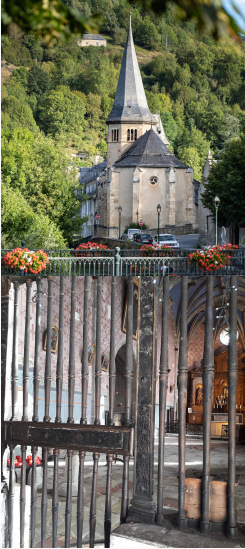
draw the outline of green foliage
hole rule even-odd
[[[28,49],[23,45],[21,41],[15,38],[4,35],[3,34],[1,44],[2,50],[1,54],[3,59],[7,60],[7,62],[17,66],[23,65],[22,66],[30,67],[32,64],[32,60],[31,55]]]
[[[149,226],[143,222],[143,225],[141,226],[140,227],[139,222],[133,222],[131,223],[125,227],[124,232],[128,231],[127,230],[127,229],[132,228],[143,230],[145,230],[149,229]]]
[[[173,145],[175,141],[175,139],[178,133],[178,126],[171,113],[172,112],[166,111],[168,110],[164,110],[159,114],[161,114],[161,118],[162,122],[167,138],[169,141],[171,145]]]
[[[30,53],[33,60],[37,62],[41,62],[43,58],[43,48],[41,44],[41,41],[37,39],[37,37],[32,33],[25,35],[25,40],[24,38],[25,45],[28,49]]]
[[[15,69],[12,74],[13,76],[13,78],[11,80],[12,82],[14,77],[15,81],[21,84],[26,91],[28,87],[28,81],[29,71],[24,67],[20,67],[19,69]],[[14,86],[13,87],[14,89]]]
[[[37,64],[35,64],[30,70],[28,76],[28,93],[30,94],[34,94],[39,100],[42,96],[42,95],[50,90],[51,86],[51,80],[48,74]]]
[[[13,248],[19,246],[22,240],[25,240],[28,246],[32,248],[64,248],[66,245],[66,241],[55,223],[46,215],[33,210],[26,198],[24,198],[20,189],[14,189],[7,185],[3,182],[1,190],[2,206],[2,248]]]
[[[74,136],[81,136],[82,134],[85,122],[84,118],[85,112],[85,107],[83,99],[78,92],[71,92],[68,87],[60,86],[55,89],[57,90],[52,90],[41,99],[37,112],[37,120],[41,129],[47,134],[54,137],[60,134],[69,136],[74,138]]]
[[[182,146],[184,147],[179,147],[179,151],[178,155],[180,159],[181,160],[188,166],[192,167],[193,169],[194,174],[194,178],[198,180],[199,181],[201,180],[202,172],[200,158],[198,153],[195,147],[186,147]]]
[[[84,32],[97,31],[99,24],[99,19],[95,17],[89,17],[81,14],[79,10],[69,5],[65,5],[61,0],[50,0],[46,3],[41,0],[35,0],[35,10],[32,0],[2,0],[2,26],[5,33],[10,23],[15,23],[25,32],[34,32],[36,36],[41,37],[48,44],[61,40],[66,40],[73,34],[83,34]]]
[[[232,36],[237,35],[240,29],[234,20],[223,7],[221,2],[217,2],[213,0],[195,0],[194,2],[191,0],[173,0],[172,3],[176,16],[185,21],[189,21],[189,28],[191,32],[195,27],[196,21],[200,30],[205,29],[209,34],[219,38],[228,32]],[[130,4],[142,5],[145,10],[150,10],[150,9],[159,14],[165,12],[169,6],[169,2],[166,0],[129,0]],[[169,21],[171,21],[171,12],[170,8],[169,17]],[[240,13],[238,8],[235,9]]]
[[[77,172],[72,166],[69,158],[60,145],[54,143],[52,139],[48,138],[41,134],[37,138],[28,130],[22,130],[16,129],[11,136],[2,136],[2,178],[6,185],[13,191],[19,190],[23,197],[34,212],[39,215],[48,216],[51,222],[55,224],[64,239],[68,242],[72,241],[73,234],[81,232],[82,222],[79,212],[80,205],[79,194],[75,194],[79,189],[77,178]]]
[[[220,199],[218,211],[218,224],[226,226],[232,223],[235,226],[245,226],[245,195],[244,191],[245,171],[245,166],[244,162],[245,154],[245,135],[242,135],[240,139],[235,139],[227,145],[221,154],[218,162],[213,164],[210,171],[207,182],[205,184],[205,189],[202,195],[202,201],[204,206],[210,209],[213,214],[213,218],[215,217],[214,198],[217,195]]]
[[[2,99],[2,112],[3,116],[2,123],[2,127],[5,129],[12,130],[15,128],[27,128],[32,131],[36,134],[38,132],[38,128],[35,121],[33,117],[33,113],[31,107],[20,99],[16,97],[12,96],[8,96]]]

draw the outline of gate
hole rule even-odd
[[[133,453],[132,403],[133,327],[133,282],[131,278],[128,282],[125,324],[126,330],[125,406],[123,425],[115,425],[115,390],[116,372],[115,365],[116,331],[116,277],[111,278],[110,291],[110,355],[108,371],[109,395],[107,425],[101,425],[102,337],[102,277],[97,278],[95,301],[95,340],[92,351],[94,367],[92,385],[94,392],[94,421],[90,424],[87,412],[89,373],[91,358],[88,335],[89,315],[89,301],[92,277],[78,278],[74,276],[68,279],[70,297],[69,342],[66,335],[64,321],[67,317],[65,298],[65,278],[60,276],[58,305],[54,299],[54,278],[48,277],[46,297],[39,278],[34,283],[32,279],[12,278],[14,289],[13,301],[12,340],[8,333],[8,345],[12,346],[11,372],[6,372],[7,378],[11,379],[11,418],[4,422],[3,433],[4,449],[8,448],[8,521],[6,533],[6,546],[33,547],[40,541],[41,547],[45,547],[45,541],[51,537],[47,529],[47,516],[50,498],[48,483],[50,450],[53,458],[52,501],[52,547],[59,545],[58,525],[61,520],[60,514],[59,479],[59,456],[61,451],[66,453],[66,465],[64,483],[66,487],[64,522],[65,527],[64,546],[70,547],[71,540],[78,547],[82,547],[85,518],[85,487],[88,483],[85,469],[88,452],[92,454],[93,463],[89,520],[89,546],[94,548],[96,528],[96,506],[100,459],[101,454],[106,456],[106,479],[104,509],[104,546],[110,547],[112,476],[114,464],[121,457],[121,510],[118,524],[126,520],[129,496],[129,460]],[[77,374],[75,368],[76,342],[75,338],[76,308],[78,299],[82,300],[82,350],[80,376],[81,380],[80,397],[80,414],[77,405],[75,411],[75,386]],[[20,475],[20,526],[19,541],[14,540],[16,527],[15,512],[16,485],[15,479]],[[30,545],[25,540],[25,514],[27,503],[27,478],[31,484],[30,509]],[[72,500],[74,487],[77,491],[77,530],[75,541],[72,531]],[[23,368],[18,363],[18,353],[20,349],[20,318],[24,318],[23,345]],[[68,416],[66,422],[63,417],[64,393],[63,388],[65,375],[67,375]],[[52,325],[53,308],[59,311],[58,337]],[[46,298],[46,333],[41,333],[42,322],[41,311]],[[41,510],[38,505],[37,487],[41,475]],[[23,284],[26,295],[25,304],[20,303],[20,289]],[[8,282],[5,301],[5,330],[8,322],[7,308]],[[30,357],[30,350],[34,341],[33,372]],[[65,353],[68,353],[68,372],[64,367]],[[37,538],[37,522],[41,531],[41,540]],[[42,368],[41,359],[45,348],[45,363]],[[17,460],[15,450],[18,445],[21,450]],[[18,396],[21,390],[22,395],[21,412]],[[82,289],[82,295],[78,293],[78,283]],[[41,465],[38,458],[42,448]],[[41,407],[45,415],[40,416]],[[52,397],[55,393],[55,404]],[[30,446],[31,454],[27,454]]]
[[[6,532],[6,546],[14,547],[15,453],[16,444],[21,446],[20,503],[20,548],[25,546],[24,520],[27,503],[26,478],[31,466],[31,504],[30,547],[38,546],[37,525],[41,532],[41,548],[52,539],[52,548],[61,544],[59,527],[62,508],[59,492],[59,452],[66,451],[64,530],[64,545],[81,547],[85,540],[86,520],[85,498],[87,491],[88,480],[85,469],[88,453],[92,452],[92,468],[90,509],[88,518],[90,547],[94,547],[98,515],[97,502],[100,454],[106,456],[106,474],[104,508],[104,545],[109,548],[111,525],[112,479],[114,463],[118,458],[122,461],[120,523],[127,521],[164,524],[164,505],[165,477],[164,473],[166,404],[169,379],[169,310],[170,289],[177,285],[176,295],[178,299],[178,327],[176,337],[179,347],[176,374],[178,397],[175,404],[178,421],[178,527],[186,528],[186,409],[188,378],[188,309],[194,298],[187,277],[172,278],[95,277],[61,277],[34,280],[12,277],[13,289],[13,313],[10,319],[8,279],[3,280],[7,287],[3,293],[3,345],[3,385],[2,411],[7,410],[7,399],[11,399],[11,413],[3,422],[2,442],[9,455],[8,505]],[[203,385],[203,469],[200,511],[200,527],[203,534],[210,531],[209,511],[212,395],[214,372],[214,322],[215,288],[213,275],[201,279],[200,290],[205,300],[205,329],[202,373]],[[234,538],[236,531],[235,456],[237,364],[236,332],[237,328],[237,279],[232,275],[227,282],[229,293],[229,317],[228,376],[229,398],[227,526],[228,535]],[[154,440],[157,363],[157,347],[160,347],[159,370],[159,441],[158,445],[156,503],[153,498],[154,460]],[[50,504],[50,486],[48,480],[50,448],[53,452],[52,505],[51,533],[47,527]],[[42,450],[41,510],[38,505],[37,482],[39,466],[36,462],[40,446]],[[134,447],[134,469],[133,496],[129,506],[130,457]],[[116,378],[116,356],[123,376],[124,402],[117,402],[122,393],[122,379],[118,385]],[[72,507],[74,485],[76,485],[76,536],[72,520]],[[18,362],[19,345],[23,345],[23,368]],[[7,379],[11,380],[11,390],[6,397],[4,390]],[[20,302],[20,287],[25,286],[25,303]],[[18,337],[21,328],[18,318],[25,318],[23,333]],[[106,379],[108,384],[108,400],[103,392]],[[27,446],[31,446],[31,465],[28,461]],[[18,393],[20,388],[23,397],[20,411]],[[102,401],[108,409],[102,414]],[[77,356],[81,365],[77,372]],[[67,412],[67,422],[64,417],[64,408]],[[77,387],[78,375],[80,380],[79,391]],[[7,355],[11,346],[11,358]],[[30,381],[33,373],[33,389]],[[30,366],[33,353],[33,368]]]

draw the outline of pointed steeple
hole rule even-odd
[[[112,110],[107,119],[107,123],[134,121],[137,122],[152,122],[152,115],[149,109],[146,98],[142,80],[134,46],[131,24],[131,15],[128,35],[124,51],[119,78],[114,103]]]

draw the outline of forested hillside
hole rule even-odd
[[[102,35],[107,38],[107,47],[80,48],[75,38],[49,48],[45,47],[32,35],[25,35],[13,25],[8,36],[2,35],[2,125],[3,223],[4,245],[15,245],[25,233],[34,245],[62,245],[71,241],[73,234],[79,231],[78,196],[74,197],[76,177],[71,161],[71,153],[84,152],[91,156],[98,153],[105,157],[107,128],[105,122],[113,103],[129,21],[128,5],[126,0],[63,0],[68,4],[80,9],[84,15],[103,13]],[[144,13],[142,8],[132,7],[131,11],[134,40],[150,110],[154,113],[160,112],[166,134],[176,155],[189,165],[193,166],[196,179],[200,180],[204,163],[209,149],[218,157],[225,144],[238,137],[245,126],[245,44],[239,44],[227,37],[217,43],[208,35],[197,33],[194,23],[182,23],[174,19],[171,8],[161,17]]]

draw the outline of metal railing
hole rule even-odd
[[[196,436],[197,435],[203,436],[203,424],[194,424],[186,423],[186,434],[188,435],[192,435]],[[167,422],[165,424],[165,433],[168,434],[175,434],[177,435],[179,431],[179,422],[177,421],[171,422],[173,423]]]
[[[122,250],[118,247],[112,250],[83,250],[81,257],[76,256],[76,252],[74,249],[50,250],[44,250],[47,254],[49,259],[49,263],[46,268],[41,274],[43,276],[69,276],[73,275],[82,276],[89,275],[114,276],[126,276],[130,275],[143,277],[148,276],[186,276],[195,277],[204,275],[227,276],[236,275],[241,276],[245,276],[245,248],[240,248],[233,257],[230,258],[229,264],[215,271],[204,272],[196,265],[190,265],[188,261],[188,256],[193,250],[188,249],[173,250],[174,255],[171,257],[162,257],[162,252],[154,252],[154,256],[147,256],[144,250]],[[10,267],[5,265],[3,259],[7,252],[12,250],[1,250],[1,258],[2,275],[12,275],[19,276],[25,274],[18,269],[14,270]]]

